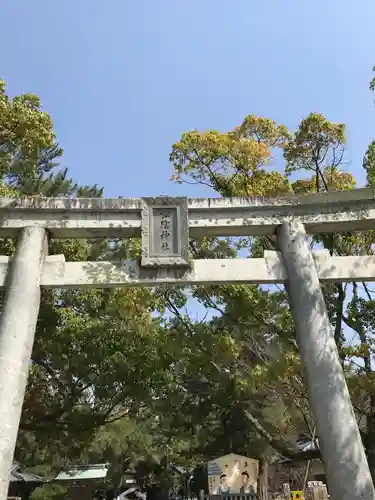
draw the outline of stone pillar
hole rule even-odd
[[[288,275],[287,290],[301,356],[305,369],[308,385],[309,399],[316,425],[322,459],[325,468],[330,498],[334,500],[375,500],[374,488],[357,423],[355,417],[333,334],[313,257],[309,247],[304,226],[298,222],[282,225],[277,232],[277,240]]]
[[[18,240],[15,254],[9,264],[7,275],[4,301],[0,318],[0,500],[6,500],[11,469],[27,381],[36,325],[40,304],[40,278],[47,249],[46,231],[40,227],[27,227],[21,231]]]

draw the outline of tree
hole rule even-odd
[[[53,160],[61,156],[63,151],[56,143],[51,117],[41,110],[41,104],[38,97],[29,93],[14,97],[12,101],[6,93],[4,80],[0,80],[0,174],[4,185],[16,189],[21,184],[29,184],[48,172],[55,166]]]
[[[148,401],[159,393],[164,384],[163,365],[163,333],[158,318],[153,318],[152,313],[160,307],[160,300],[148,289],[89,290],[43,290],[38,323],[16,454],[16,458],[27,465],[48,462],[61,464],[78,457],[98,428],[123,416],[134,419],[142,412]],[[0,86],[0,182],[2,194],[13,196],[102,196],[103,190],[97,186],[79,186],[69,177],[67,169],[59,169],[58,160],[64,151],[57,144],[50,116],[41,110],[40,99],[29,93],[9,99],[2,80]],[[50,241],[50,254],[64,254],[67,260],[95,260],[103,258],[124,258],[139,255],[139,243],[130,241],[98,241],[69,239]],[[8,238],[0,242],[2,254],[12,255],[15,243]]]
[[[183,134],[180,141],[172,146],[171,159],[174,169],[172,179],[178,182],[199,183],[209,186],[223,196],[271,195],[353,189],[356,185],[354,177],[343,169],[345,158],[345,125],[331,123],[321,115],[313,113],[303,120],[296,131],[292,132],[270,120],[251,116],[246,117],[241,125],[228,133],[194,131]],[[202,304],[213,309],[220,316],[208,323],[214,330],[213,337],[219,339],[225,334],[231,349],[233,365],[226,367],[231,376],[236,378],[235,387],[247,387],[247,397],[242,393],[240,399],[248,426],[276,451],[287,457],[297,456],[289,439],[304,436],[315,437],[315,428],[310,414],[304,381],[304,376],[296,347],[295,334],[286,302],[285,291],[252,286],[197,287],[193,294]],[[342,362],[352,391],[353,402],[359,417],[365,415],[367,423],[361,428],[371,468],[375,472],[373,436],[373,376],[371,360],[373,354],[372,319],[373,299],[369,287],[364,283],[324,285],[326,300]],[[373,232],[352,234],[316,235],[311,239],[311,246],[322,245],[333,254],[341,255],[358,254],[372,254]],[[276,249],[275,238],[256,238],[227,240],[228,256],[236,249],[247,250],[249,255],[258,256],[266,249]],[[224,241],[216,239],[205,239],[193,243],[198,258],[220,256],[213,249]],[[368,174],[368,183],[372,184],[372,148],[369,149],[364,164]],[[355,346],[347,347],[349,334],[356,335]],[[279,417],[272,427],[268,416],[270,411]],[[274,157],[280,162],[277,170],[270,168]],[[244,347],[252,356],[243,357]],[[359,286],[364,287],[365,295],[359,293]],[[205,376],[210,382],[213,375],[209,372]],[[194,331],[195,325],[189,327]]]

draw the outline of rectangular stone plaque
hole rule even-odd
[[[158,197],[156,198],[142,198],[142,224],[141,228],[142,240],[142,258],[141,265],[145,267],[158,267],[162,266],[175,267],[185,267],[189,266],[188,259],[188,247],[189,243],[188,224],[188,205],[186,197]]]

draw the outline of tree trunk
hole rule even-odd
[[[259,500],[268,500],[268,463],[266,459],[262,458],[259,463],[258,489],[258,492]]]

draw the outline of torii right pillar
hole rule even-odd
[[[288,278],[286,287],[300,351],[307,378],[310,405],[314,416],[322,460],[325,468],[330,498],[334,500],[375,500],[375,492],[362,441],[349,394],[328,315],[315,264],[307,239],[303,224],[296,222],[281,225],[277,231],[277,241],[287,272]]]

